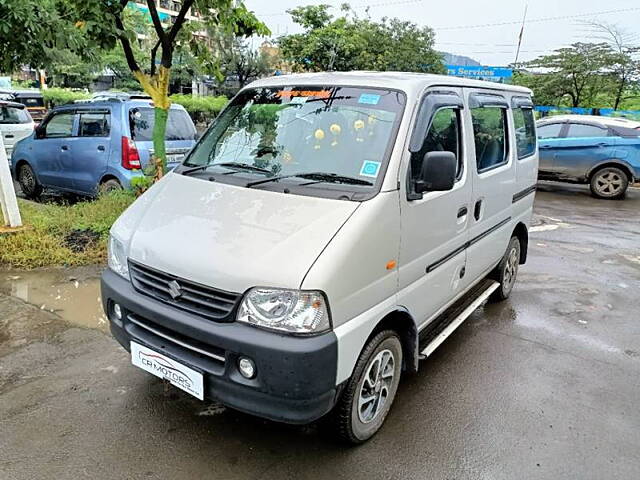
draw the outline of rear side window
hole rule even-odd
[[[28,113],[25,109],[5,106],[0,108],[0,124],[17,124],[30,123],[31,119]]]
[[[165,139],[168,141],[187,140],[195,140],[196,131],[190,118],[186,111],[172,108],[169,112]],[[134,141],[151,141],[153,132],[154,122],[154,109],[142,107],[131,109],[130,114],[131,136]]]
[[[535,121],[534,119],[533,110],[529,108],[513,108],[514,124],[515,128],[518,158],[522,159],[535,154],[536,144]]]
[[[50,138],[68,137],[72,135],[73,127],[74,115],[73,111],[68,113],[63,113],[55,114],[47,123],[45,129],[45,137]]]
[[[552,124],[548,124],[542,125],[537,128],[538,138],[542,139],[546,139],[559,138],[563,128],[564,124],[562,123],[554,123]]]
[[[506,164],[508,160],[508,153],[506,109],[495,107],[481,107],[471,109],[471,114],[473,123],[476,158],[478,172],[482,172]]]
[[[435,113],[431,126],[424,142],[422,150],[412,155],[411,160],[411,172],[412,180],[419,179],[422,167],[422,163],[426,154],[435,151],[446,151],[454,153],[458,160],[457,178],[459,178],[462,172],[462,158],[460,146],[460,114],[458,109],[450,108],[444,108]]]
[[[81,113],[79,120],[79,136],[84,137],[108,137],[110,133],[110,114],[107,112],[101,112],[97,113],[91,112]]]
[[[570,123],[568,132],[567,137],[575,138],[596,137],[604,137],[608,136],[608,130],[594,125],[581,124],[575,123]]]

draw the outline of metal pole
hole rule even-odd
[[[525,4],[525,8],[523,18],[521,30],[519,36],[517,49],[516,56],[514,64],[514,68],[518,69],[517,68],[517,65],[523,37],[525,25],[527,14],[528,8],[528,4]]]

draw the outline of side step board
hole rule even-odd
[[[420,359],[424,359],[428,357],[485,301],[501,285],[493,280],[486,279],[472,289],[427,326],[420,334]]]

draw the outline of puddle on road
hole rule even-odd
[[[52,312],[74,325],[108,331],[108,324],[101,305],[99,273],[96,269],[54,269],[50,270],[0,272],[0,292],[13,296],[47,311]]]

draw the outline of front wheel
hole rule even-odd
[[[620,169],[616,167],[606,167],[597,171],[592,175],[590,183],[590,188],[593,195],[598,198],[605,199],[618,199],[624,197],[629,183],[627,175]]]
[[[376,335],[368,342],[360,356],[353,373],[339,401],[329,416],[328,420],[333,434],[341,440],[354,444],[360,444],[372,437],[382,426],[390,409],[396,394],[400,378],[402,362],[402,346],[397,333],[391,330],[384,330]]]
[[[499,282],[500,286],[493,292],[490,298],[493,301],[502,301],[509,297],[515,283],[520,260],[521,250],[520,240],[515,235],[510,240],[507,250],[499,264],[489,277]]]

